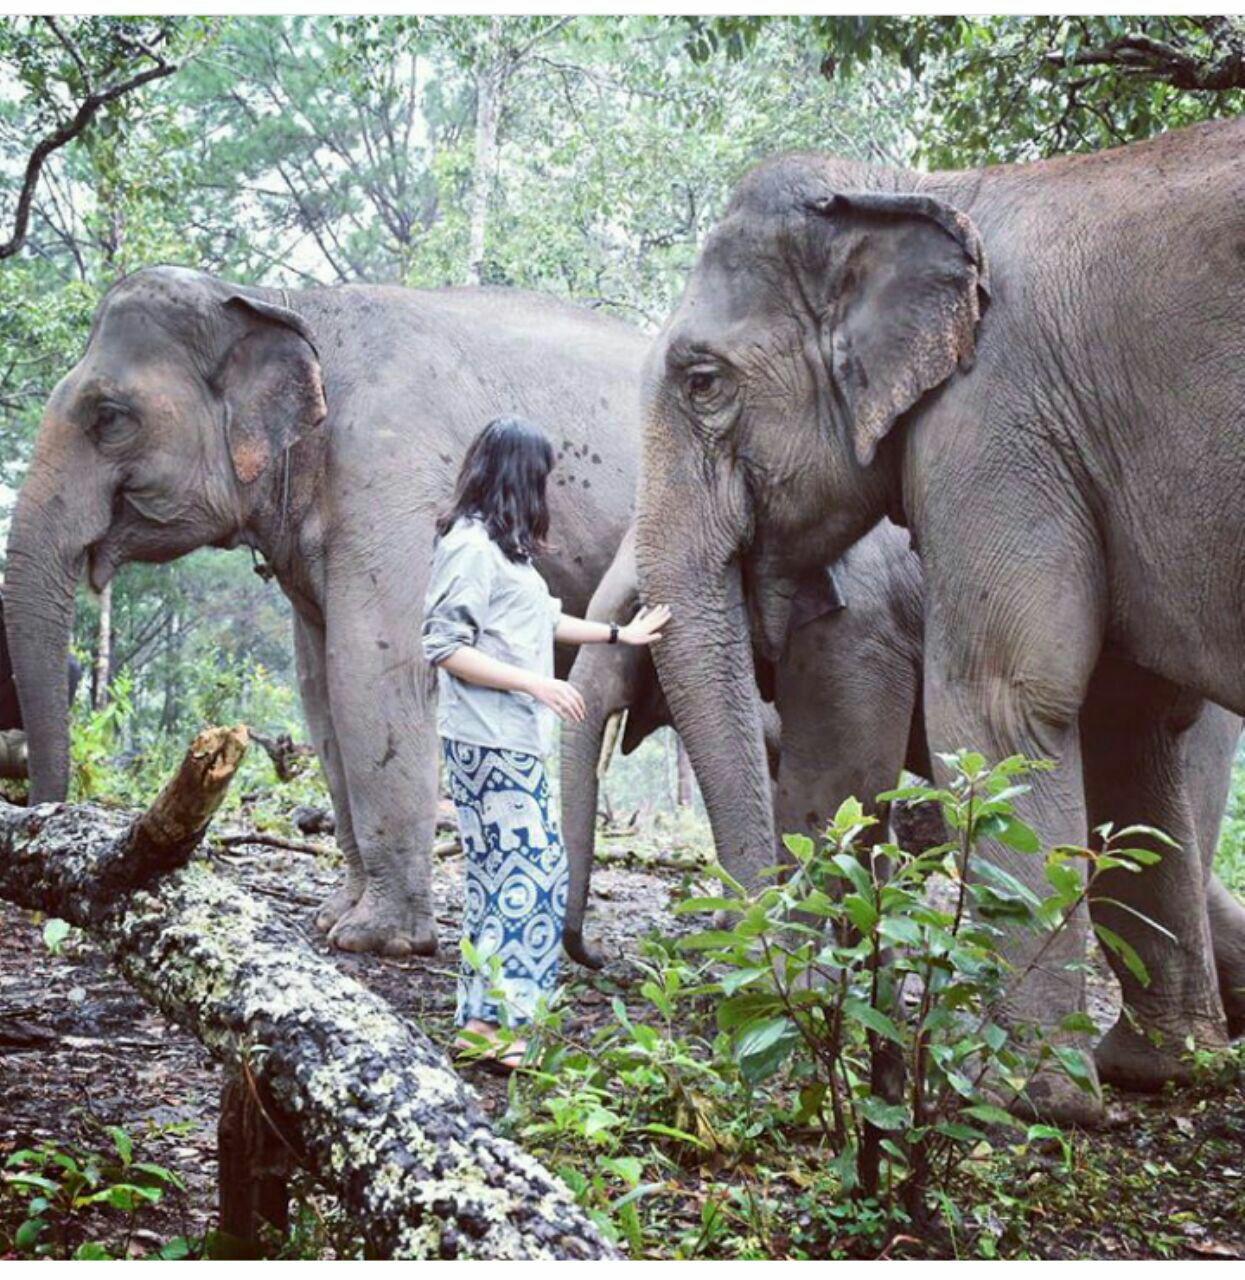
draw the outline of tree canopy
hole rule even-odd
[[[47,393],[80,355],[97,301],[113,281],[149,262],[178,262],[244,281],[293,287],[368,281],[434,286],[478,281],[552,291],[654,328],[672,306],[701,239],[750,165],[782,148],[822,148],[891,165],[969,166],[1107,146],[1245,107],[1245,22],[1231,17],[357,17],[109,18],[0,19],[0,62],[8,88],[0,110],[0,543]],[[130,568],[117,579],[113,668],[140,673],[135,696],[151,722],[179,728],[194,692],[185,671],[198,660],[235,673],[251,662],[288,679],[282,604],[242,557],[195,556],[174,566]],[[79,620],[79,647],[88,655],[96,617],[88,600]]]

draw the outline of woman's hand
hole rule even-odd
[[[642,607],[630,623],[619,629],[618,638],[621,643],[638,646],[648,646],[662,638],[661,630],[671,617],[671,610],[663,604],[650,608]]]
[[[586,705],[580,692],[568,682],[554,678],[536,678],[527,691],[540,702],[554,711],[564,722],[582,723],[586,716]]]

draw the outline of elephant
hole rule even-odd
[[[533,795],[510,791],[506,792],[489,792],[484,795],[482,805],[483,823],[497,827],[498,847],[505,852],[513,851],[525,844],[532,849],[545,849],[549,842],[539,805]],[[519,835],[521,831],[525,833],[526,840]]]
[[[834,566],[832,577],[820,568],[803,578],[794,604],[786,650],[777,664],[758,664],[758,686],[775,713],[767,744],[776,831],[781,833],[821,830],[839,802],[854,794],[875,812],[874,796],[896,785],[902,768],[927,778],[931,771],[921,714],[921,571],[906,534],[884,520]],[[583,939],[583,925],[594,853],[599,761],[610,717],[627,710],[620,748],[625,755],[670,718],[650,653],[636,648],[619,653],[598,646],[581,649],[569,677],[584,696],[588,714],[582,723],[564,727],[561,744],[563,831],[571,875],[563,947],[577,962],[599,969],[603,960]],[[633,532],[631,528],[589,605],[587,617],[605,621],[632,616],[639,602]],[[780,847],[771,862],[784,856]]]
[[[519,412],[548,429],[558,457],[549,488],[554,542],[538,566],[568,612],[582,611],[631,520],[638,466],[638,377],[648,342],[621,320],[518,289],[419,290],[361,285],[292,291],[236,285],[195,270],[163,266],[143,269],[115,284],[100,303],[85,353],[50,395],[14,514],[8,548],[9,641],[29,735],[32,801],[63,799],[67,779],[64,660],[79,577],[101,588],[126,561],[169,561],[200,547],[249,547],[265,559],[293,607],[295,655],[302,705],[334,802],[337,840],[346,861],[345,882],[320,909],[315,922],[338,948],[396,955],[434,953],[437,938],[430,900],[430,864],[439,777],[433,680],[420,651],[419,626],[438,510],[447,505],[465,446],[491,417]]]
[[[853,794],[884,821],[888,815],[873,799],[894,784],[901,768],[928,780],[933,774],[923,715],[923,587],[919,563],[906,533],[884,518],[834,565],[830,592],[822,570],[803,578],[794,602],[785,650],[776,664],[757,660],[758,687],[764,700],[767,767],[772,778],[775,832],[817,834],[840,801]],[[615,655],[599,646],[581,649],[569,675],[586,699],[586,720],[563,730],[561,749],[562,830],[571,872],[563,947],[572,960],[599,969],[603,958],[584,940],[583,927],[594,853],[599,764],[609,718],[627,711],[620,750],[626,755],[671,718],[650,653],[638,649]],[[1215,969],[1231,1035],[1245,1034],[1245,909],[1211,870],[1241,731],[1241,718],[1209,703],[1184,737],[1184,773],[1204,875]],[[630,616],[640,602],[632,525],[590,603],[587,616],[603,621]],[[1138,732],[1131,670],[1104,658],[1094,684],[1103,719],[1125,734]],[[1127,1078],[1144,1088],[1151,1075],[1144,1061]]]
[[[770,857],[775,833],[750,638],[773,654],[782,644],[799,574],[834,560],[884,517],[908,528],[921,559],[924,584],[923,704],[931,748],[1054,759],[1016,806],[1045,846],[1084,843],[1098,822],[1143,822],[1169,832],[1179,846],[1140,876],[1113,870],[1034,966],[1037,942],[1019,933],[1005,945],[1020,974],[1003,1016],[1075,1040],[1060,1024],[1084,1007],[1083,957],[1091,918],[1132,943],[1151,975],[1146,986],[1113,958],[1127,1010],[1094,1050],[1097,1077],[1151,1089],[1180,1074],[1183,1045],[1222,1046],[1241,1009],[1225,1010],[1210,940],[1211,914],[1227,904],[1207,890],[1181,745],[1206,701],[1245,714],[1244,620],[1239,593],[1245,557],[1231,517],[1245,478],[1240,432],[1245,380],[1238,301],[1245,286],[1245,119],[1197,126],[1105,153],[966,172],[914,173],[808,152],[771,157],[745,176],[702,248],[681,300],[652,346],[644,377],[644,425],[634,554],[645,598],[683,602],[654,657],[671,713],[701,782],[721,860],[745,874]],[[1055,1120],[1097,1122],[1102,1100],[1052,1072],[1034,1082],[1030,1104]],[[985,854],[1032,885],[1041,885],[1041,862],[991,844]],[[1239,956],[1245,932],[1235,911],[1220,951]]]
[[[0,777],[23,778],[27,776],[26,748],[24,728],[5,631],[3,594],[0,592]],[[67,707],[72,704],[82,675],[82,666],[71,653],[66,663]]]

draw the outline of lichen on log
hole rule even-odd
[[[300,1162],[337,1196],[376,1256],[394,1258],[558,1259],[611,1257],[615,1252],[575,1204],[567,1188],[521,1148],[492,1132],[473,1094],[433,1043],[378,996],[341,972],[269,907],[189,856],[214,804],[197,805],[181,788],[223,796],[233,747],[200,734],[178,776],[149,813],[135,823],[123,814],[90,805],[0,806],[0,895],[26,908],[44,911],[91,931],[130,982],[168,1017],[197,1036],[220,1061],[249,1075],[271,1103],[274,1121]]]

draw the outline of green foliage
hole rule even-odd
[[[1088,1091],[1092,1077],[1076,1042],[1094,1026],[1080,1013],[1051,1028],[1018,1026],[1003,1019],[1004,1000],[1038,965],[1051,965],[1051,944],[1092,896],[1106,871],[1139,869],[1159,856],[1130,842],[1167,839],[1146,827],[1096,833],[1099,849],[1059,847],[1042,856],[1035,834],[1016,815],[1014,802],[1028,790],[1025,776],[1049,765],[1013,757],[991,768],[978,753],[944,757],[953,778],[946,787],[908,787],[879,799],[937,802],[956,839],[918,854],[866,840],[873,820],[853,798],[843,803],[821,842],[787,836],[793,862],[779,878],[750,893],[717,867],[718,892],[685,897],[679,913],[716,913],[718,925],[673,942],[651,940],[639,965],[644,1018],[615,999],[613,1022],[584,1044],[569,1035],[567,1006],[556,1003],[520,1034],[534,1042],[530,1065],[512,1087],[507,1126],[557,1168],[603,1227],[638,1253],[687,1256],[731,1250],[744,1256],[772,1256],[778,1234],[790,1255],[875,1252],[897,1233],[933,1226],[965,1231],[957,1191],[966,1162],[988,1158],[993,1143],[1020,1150],[1052,1141],[1071,1158],[1058,1130],[1019,1122],[1008,1110],[1040,1072],[1061,1074]],[[752,1168],[762,1182],[790,1181],[807,1193],[795,1200],[761,1184],[741,1198],[734,1181],[712,1182],[700,1221],[671,1239],[667,1217],[690,1169]],[[984,853],[986,843],[1041,861],[1050,890],[1040,895]],[[1116,937],[1114,945],[1145,981],[1136,952]]]
[[[161,1203],[170,1192],[184,1192],[184,1184],[175,1173],[156,1163],[136,1158],[136,1141],[125,1129],[111,1125],[102,1127],[111,1147],[103,1152],[78,1145],[64,1147],[44,1146],[11,1152],[0,1171],[0,1253],[29,1257],[87,1260],[127,1257],[134,1231],[141,1225],[144,1212]],[[188,1257],[191,1244],[182,1236],[167,1242],[156,1256],[168,1259]]]
[[[1218,16],[1017,15],[885,17],[824,15],[808,19],[808,41],[819,53],[822,76],[872,81],[890,66],[910,79],[913,101],[911,120],[924,164],[955,167],[1032,159],[1069,151],[1097,150],[1202,120],[1239,114],[1245,107],[1245,25],[1239,18]],[[692,57],[703,61],[720,50],[739,61],[750,58],[759,35],[771,19],[757,17],[687,18],[686,42]]]
[[[1238,759],[1233,771],[1227,810],[1223,821],[1215,863],[1215,869],[1225,885],[1239,897],[1245,896],[1245,768]]]

